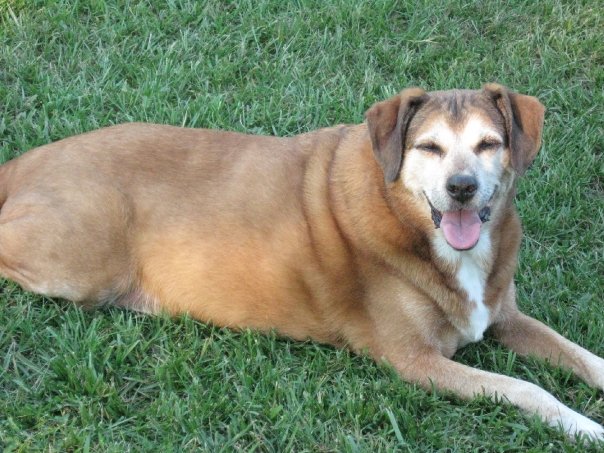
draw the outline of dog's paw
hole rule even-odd
[[[604,359],[594,355],[590,360],[590,366],[593,371],[593,375],[594,386],[600,389],[600,390],[604,390]]]
[[[584,441],[595,441],[604,442],[604,427],[588,418],[571,410],[570,414],[561,415],[555,422],[573,439],[580,439]]]

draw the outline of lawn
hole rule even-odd
[[[543,150],[519,187],[517,203],[526,228],[517,280],[520,307],[599,355],[604,357],[604,139],[604,47],[602,3],[597,1],[423,1],[269,0],[221,1],[165,0],[127,1],[79,0],[37,1],[0,0],[0,158],[3,162],[35,146],[98,127],[134,120],[287,136],[338,123],[359,123],[367,107],[407,86],[418,85],[430,90],[458,87],[476,88],[492,80],[540,98],[547,108]],[[484,399],[467,402],[402,383],[391,369],[345,351],[250,332],[236,333],[183,318],[151,317],[115,309],[85,312],[70,304],[29,294],[10,281],[0,281],[0,449],[7,451],[329,451],[340,452],[411,451],[590,451],[569,443],[561,433],[507,405],[495,405]],[[518,358],[489,339],[458,352],[456,359],[470,365],[530,380],[547,389],[568,405],[603,424],[604,395],[566,372],[532,359]]]

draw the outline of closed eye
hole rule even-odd
[[[499,140],[495,139],[491,139],[487,138],[488,139],[483,139],[476,147],[476,152],[481,152],[495,150],[499,148],[502,144]]]
[[[426,143],[422,143],[415,145],[415,148],[423,151],[439,155],[443,154],[442,153],[442,149],[436,143],[432,142],[424,142]]]

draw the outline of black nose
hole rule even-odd
[[[458,201],[463,202],[470,200],[475,194],[478,187],[478,181],[474,176],[459,174],[451,176],[447,181],[446,186],[447,191],[451,197]]]

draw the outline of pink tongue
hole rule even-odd
[[[481,221],[477,211],[467,210],[453,211],[443,212],[441,222],[441,227],[446,240],[453,248],[460,250],[464,250],[472,248],[478,241],[480,233]]]

